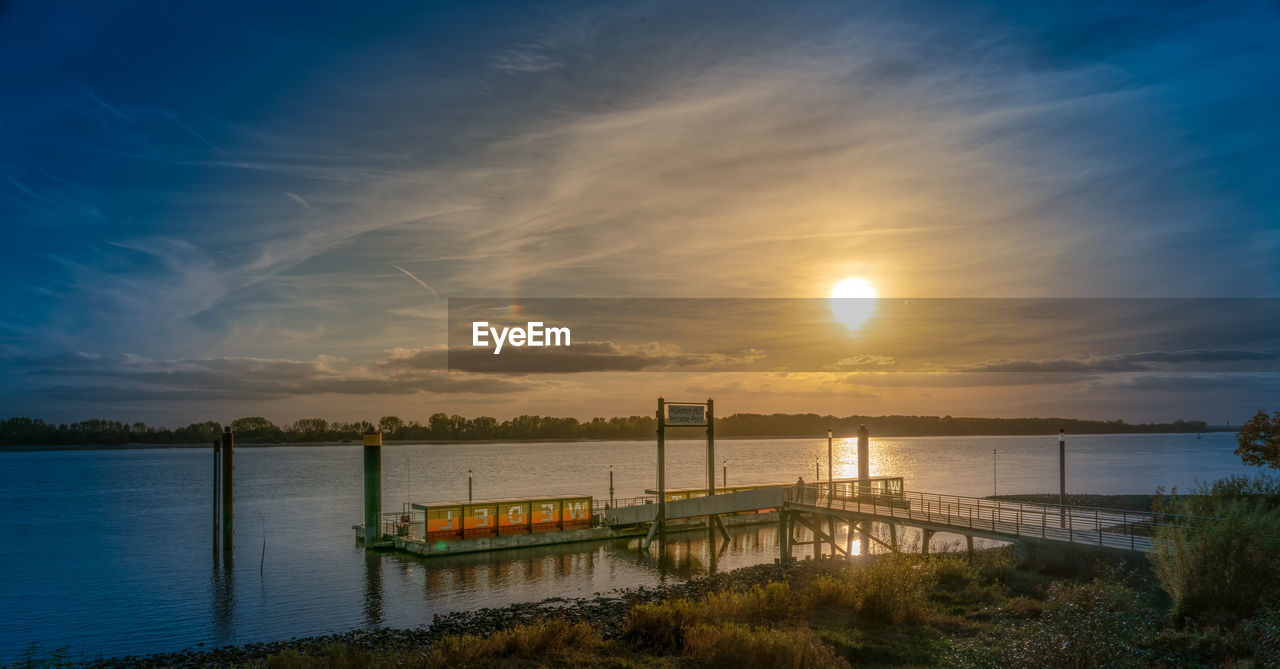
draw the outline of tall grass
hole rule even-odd
[[[435,643],[424,653],[408,649],[392,650],[370,650],[351,645],[336,644],[325,647],[319,655],[305,654],[295,650],[286,650],[268,657],[265,663],[267,669],[406,669],[484,668],[499,666],[595,666],[608,645],[591,626],[581,623],[571,624],[561,619],[550,619],[540,622],[516,626],[485,637],[470,635],[447,636]]]
[[[683,655],[696,665],[708,667],[752,667],[784,669],[820,669],[849,667],[847,662],[819,640],[811,630],[805,628],[775,629],[730,623],[717,625],[701,624],[692,626],[687,633],[687,642]]]

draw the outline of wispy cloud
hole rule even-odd
[[[301,196],[295,193],[287,191],[281,191],[287,197],[305,208],[311,208],[311,204]]]
[[[425,282],[404,268],[396,264],[392,263],[392,266],[412,279],[431,293],[433,297],[438,299],[439,295],[437,291]]]

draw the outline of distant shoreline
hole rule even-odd
[[[94,445],[90,444],[26,444],[0,445],[0,452],[79,451],[142,450],[211,448],[211,443],[157,443],[131,442],[124,444]],[[618,438],[528,439],[460,439],[438,440],[383,440],[385,445],[522,444],[604,442],[639,442],[653,440],[643,438],[625,437]],[[258,448],[336,446],[360,446],[360,441],[348,441],[245,443],[237,443],[236,448]],[[1018,437],[1057,437],[1056,433],[1029,433],[1025,434],[930,434],[890,435],[885,438],[915,438],[976,437],[995,438]],[[1067,436],[1105,436],[1170,435],[1228,432],[1230,430],[1207,430],[1200,432],[1117,432],[1076,433]],[[758,436],[716,436],[717,441],[799,439],[823,439],[826,435],[762,435]],[[704,436],[667,437],[667,441],[702,441]],[[835,437],[840,440],[852,437]]]

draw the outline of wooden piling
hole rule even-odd
[[[381,456],[382,434],[371,430],[363,435],[364,475],[364,515],[365,519],[364,534],[364,543],[366,550],[371,550],[380,539],[382,534],[381,477]]]

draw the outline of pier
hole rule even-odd
[[[828,481],[715,486],[712,401],[673,403],[658,399],[657,486],[641,497],[613,500],[600,513],[592,496],[582,495],[413,503],[406,502],[400,513],[383,514],[379,491],[381,434],[365,434],[366,524],[353,526],[366,549],[385,548],[426,556],[489,551],[642,536],[641,550],[669,532],[701,529],[728,537],[727,525],[778,523],[779,561],[791,561],[797,545],[812,545],[812,558],[821,557],[826,546],[831,557],[853,557],[855,535],[864,554],[875,544],[889,551],[900,551],[899,528],[914,528],[922,533],[921,551],[927,553],[937,532],[963,536],[971,553],[975,538],[1011,543],[1040,554],[1095,553],[1139,555],[1154,550],[1152,538],[1157,528],[1183,524],[1193,519],[1167,514],[1090,507],[1003,501],[905,489],[901,476],[869,476],[869,433],[864,425],[857,433],[858,477],[833,480],[830,453],[832,434],[828,431]],[[707,485],[669,490],[665,484],[664,432],[666,427],[705,427],[707,442]],[[797,527],[809,530],[812,538],[801,543],[795,538]],[[1060,467],[1065,461],[1064,435],[1058,432]],[[876,524],[887,527],[888,541],[872,531]],[[1065,496],[1065,466],[1059,479]],[[840,527],[845,529],[843,543],[836,539]]]

